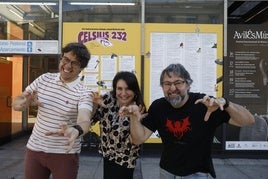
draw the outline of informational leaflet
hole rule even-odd
[[[135,56],[119,56],[119,71],[129,71],[135,73],[136,73],[135,64]]]
[[[100,64],[99,56],[97,55],[91,55],[91,59],[89,61],[87,67],[83,70],[86,72],[98,72],[99,70],[99,62]]]
[[[90,60],[87,66],[84,70],[84,84],[88,85],[89,86],[96,91],[98,91],[98,87],[99,87],[104,91],[100,93],[103,93],[108,90],[112,90],[112,81],[115,75],[118,71],[129,71],[135,73],[136,73],[135,66],[135,56],[125,55],[127,56],[122,56],[116,57],[118,56],[104,55],[92,55]]]
[[[111,58],[111,55],[102,55],[101,58],[101,63],[100,63],[102,71],[101,69],[101,79],[104,80],[112,80],[115,75],[117,71],[117,65],[116,67],[117,61],[115,58]]]

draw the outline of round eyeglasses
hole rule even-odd
[[[73,68],[77,68],[81,67],[81,65],[79,61],[73,61],[67,57],[63,56],[64,57],[60,57],[62,58],[60,59],[63,64],[66,64],[71,63],[71,65]]]

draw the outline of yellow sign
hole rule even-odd
[[[137,78],[140,83],[141,65],[141,25],[137,23],[63,23],[63,46],[68,43],[73,42],[77,42],[85,44],[91,52],[91,59],[88,65],[84,70],[82,74],[83,74],[84,83],[96,91],[105,92],[112,89],[112,80],[115,75],[117,71],[130,71],[136,74]],[[99,127],[97,123],[92,129],[99,135]]]

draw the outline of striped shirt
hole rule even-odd
[[[93,105],[93,100],[90,95],[91,93],[90,89],[81,83],[79,78],[71,83],[63,83],[60,79],[59,73],[47,73],[42,75],[35,80],[28,86],[27,85],[26,91],[37,91],[38,99],[44,106],[42,107],[38,106],[38,112],[35,124],[31,135],[29,139],[26,147],[34,151],[42,151],[46,153],[65,153],[68,147],[66,144],[68,141],[68,137],[56,135],[46,136],[45,132],[58,130],[61,123],[66,123],[71,126],[76,124],[77,120],[78,110],[84,108],[90,110],[92,113]],[[72,150],[68,153],[80,153],[81,149],[80,144],[80,138],[76,138]]]

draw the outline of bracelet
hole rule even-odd
[[[84,132],[80,125],[73,125],[75,126],[71,126],[78,130],[79,134],[78,133],[78,137],[82,135]]]
[[[228,106],[229,108],[229,100],[227,98],[223,98],[225,99],[225,105],[224,103],[223,107],[224,111]]]

